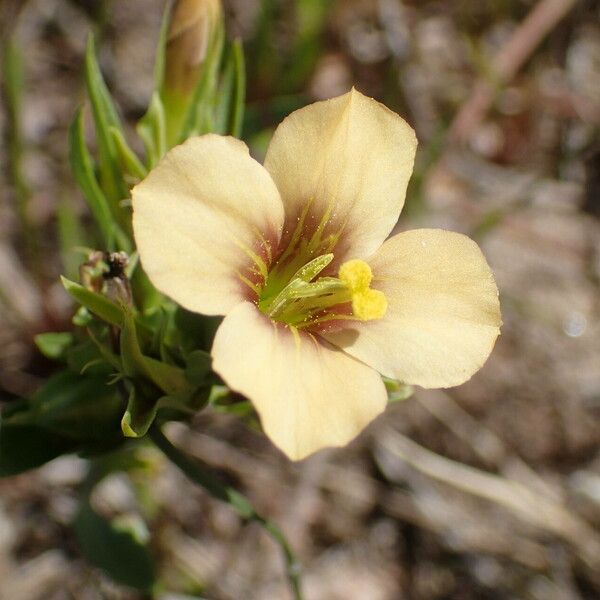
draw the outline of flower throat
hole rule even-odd
[[[381,291],[370,288],[372,273],[368,264],[361,260],[351,260],[342,264],[337,277],[326,276],[317,277],[331,263],[335,255],[331,253],[318,256],[296,271],[279,293],[268,295],[269,285],[265,285],[259,297],[258,308],[273,320],[300,328],[305,328],[325,322],[337,320],[359,320],[363,321],[382,318],[387,308],[387,299]]]

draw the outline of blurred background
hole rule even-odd
[[[442,227],[467,233],[480,243],[495,273],[500,288],[504,327],[487,365],[468,384],[446,391],[417,390],[409,400],[395,403],[347,449],[321,452],[298,465],[289,463],[265,438],[230,416],[202,413],[191,426],[172,425],[169,436],[245,492],[260,511],[282,525],[303,566],[305,594],[308,600],[389,600],[488,599],[575,600],[600,598],[600,136],[600,4],[592,0],[339,0],[224,0],[228,35],[244,40],[248,73],[248,103],[243,137],[261,159],[275,126],[285,115],[306,103],[344,93],[353,85],[401,114],[416,129],[420,144],[415,171],[398,229]],[[145,111],[153,84],[153,61],[164,3],[145,0],[0,0],[3,90],[0,113],[0,403],[32,393],[56,366],[36,352],[33,335],[68,328],[73,309],[57,275],[75,271],[80,257],[68,250],[82,239],[91,222],[68,167],[67,129],[77,106],[84,101],[82,65],[88,31],[96,31],[103,74],[130,129]],[[106,478],[94,493],[93,501],[102,513],[138,519],[151,533],[150,547],[157,564],[160,600],[199,598],[230,600],[290,598],[279,550],[259,526],[243,524],[229,507],[209,498],[148,445],[144,469]],[[30,473],[0,481],[0,598],[14,600],[136,600],[150,597],[117,585],[85,561],[69,527],[85,468],[83,459],[66,456]]]

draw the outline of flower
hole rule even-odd
[[[385,409],[388,396],[380,375],[425,387],[451,387],[465,382],[485,363],[499,333],[500,319],[498,292],[492,274],[477,244],[462,234],[423,228],[388,237],[399,217],[417,149],[414,132],[400,116],[354,90],[342,96],[310,105],[291,114],[276,129],[263,166],[250,157],[247,146],[236,139],[214,135],[198,136],[171,150],[157,167],[133,190],[133,227],[142,263],[154,286],[187,309],[209,315],[225,315],[212,346],[213,366],[230,388],[248,397],[257,409],[266,435],[291,459],[300,459],[323,447],[344,445]]]

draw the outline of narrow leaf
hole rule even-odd
[[[246,87],[246,72],[245,67],[244,52],[241,40],[237,39],[232,42],[232,50],[234,62],[235,82],[233,100],[233,106],[230,131],[231,135],[238,138],[241,137],[242,131],[245,105]]]
[[[101,294],[92,291],[75,282],[61,276],[61,281],[65,289],[76,301],[84,306],[98,317],[110,324],[115,325],[120,327],[123,321],[124,316],[124,312],[122,308]]]
[[[166,50],[167,38],[169,28],[171,13],[171,9],[170,5],[167,5],[163,14],[155,59],[154,71],[155,91],[159,92],[163,85],[165,73]]]
[[[232,100],[234,92],[234,80],[235,76],[234,69],[234,60],[233,53],[229,52],[220,82],[218,94],[216,98],[215,117],[215,131],[222,135],[227,134],[229,130]]]
[[[158,92],[154,92],[147,112],[138,123],[136,127],[136,131],[144,143],[146,154],[146,166],[149,171],[155,166],[165,153],[167,148],[166,137],[166,128],[164,108],[162,101]]]
[[[82,191],[96,223],[100,231],[105,245],[107,249],[113,250],[117,247],[127,250],[131,243],[114,222],[108,202],[97,181],[90,156],[84,139],[82,114],[79,108],[69,130],[69,157],[72,170],[76,180]]]
[[[128,191],[120,171],[116,147],[109,131],[109,125],[121,130],[121,123],[103,78],[97,60],[94,39],[90,34],[87,45],[85,60],[85,73],[86,87],[90,100],[96,129],[99,157],[100,176],[103,187],[112,203],[111,207],[115,218],[122,221],[122,211],[117,203],[128,196]]]
[[[125,139],[122,131],[110,125],[109,130],[110,134],[115,144],[122,169],[131,176],[139,180],[143,179],[147,175],[147,171],[137,156],[130,147]]]

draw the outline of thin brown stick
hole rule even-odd
[[[391,454],[394,458],[403,460],[422,473],[438,481],[467,493],[495,503],[505,508],[524,521],[569,542],[578,552],[581,558],[593,569],[600,568],[600,537],[587,522],[570,512],[565,506],[519,482],[482,471],[438,455],[419,445],[400,433],[388,428],[377,440],[378,449]]]
[[[448,140],[452,142],[464,142],[483,119],[492,105],[496,94],[497,86],[505,84],[511,80],[530,57],[541,42],[568,13],[576,4],[578,0],[540,0],[534,7],[492,61],[490,67],[493,83],[488,80],[477,82],[471,95],[463,105],[451,124]]]

